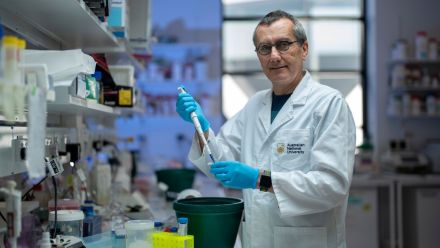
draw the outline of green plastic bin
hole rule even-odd
[[[196,171],[195,169],[177,168],[172,168],[168,169],[162,169],[156,171],[157,182],[162,182],[168,185],[167,198],[171,198],[173,200],[177,198],[177,194],[186,189],[192,188]]]
[[[195,243],[195,248],[230,248],[234,247],[237,234],[241,221],[244,204],[242,200],[240,199],[221,197],[199,197],[197,198],[183,199],[175,201],[173,205],[177,218],[184,217],[188,217],[188,234],[194,235]]]

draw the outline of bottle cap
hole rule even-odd
[[[17,37],[9,35],[7,35],[3,37],[3,45],[15,45],[16,47],[17,43]]]
[[[26,41],[23,39],[21,39],[17,38],[17,44],[18,48],[23,49],[25,49],[26,45]]]
[[[99,81],[102,79],[102,72],[100,71],[95,71],[95,73],[93,75],[94,78]]]
[[[188,218],[184,217],[180,217],[182,218],[178,218],[178,223],[181,224],[187,224],[188,222]]]
[[[94,216],[94,209],[93,205],[83,205],[82,207],[81,205],[81,210],[84,212],[85,216]]]

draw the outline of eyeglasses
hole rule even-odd
[[[295,41],[279,41],[274,44],[276,45],[266,44],[262,44],[258,46],[255,50],[257,52],[261,55],[267,55],[271,53],[272,51],[272,47],[275,46],[275,47],[280,53],[284,53],[288,51],[293,44],[297,42],[300,43],[302,43],[301,42],[297,40]]]

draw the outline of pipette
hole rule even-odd
[[[200,139],[201,139],[208,154],[213,163],[215,163],[216,162],[208,145],[207,141],[205,137],[196,113],[194,111],[190,113],[190,114],[192,121],[195,127]],[[179,94],[186,93],[185,89],[182,87],[177,87]]]

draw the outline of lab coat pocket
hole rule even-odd
[[[327,236],[325,227],[274,227],[274,248],[327,248]]]
[[[280,171],[296,169],[305,169],[304,167],[307,163],[310,150],[310,134],[309,129],[299,129],[295,130],[285,130],[281,132],[275,139],[275,141],[272,146],[272,152],[274,169]]]

